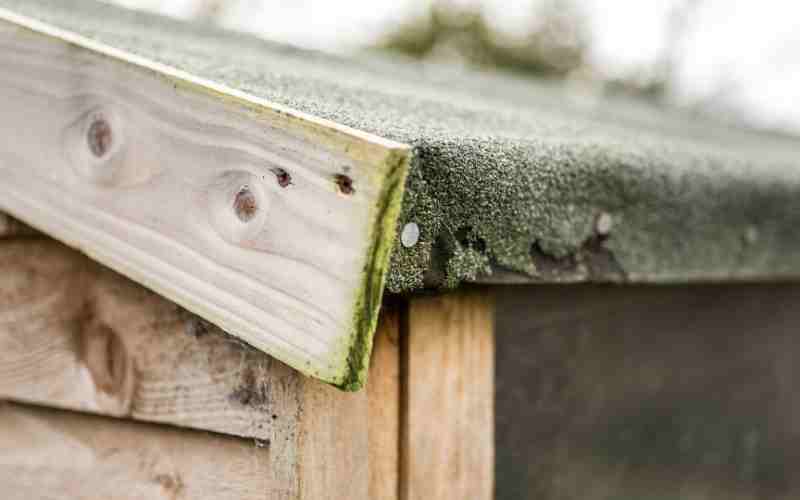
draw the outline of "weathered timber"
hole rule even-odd
[[[376,333],[369,378],[366,388],[369,404],[369,468],[370,474],[369,499],[399,500],[400,445],[401,389],[401,353],[400,344],[402,309],[401,305],[393,303],[384,304],[381,314],[379,327]]]
[[[800,286],[793,284],[626,287],[597,286],[504,288],[497,291],[496,438],[497,500],[572,500],[623,499],[788,500],[800,497],[800,392],[798,325],[800,321]]]
[[[140,282],[301,371],[344,388],[355,389],[363,384],[392,241],[409,148],[277,106],[201,79],[0,9],[0,95],[4,101],[0,118],[0,207]]]
[[[168,301],[57,242],[45,238],[0,240],[0,398],[241,436],[268,449],[270,477],[295,498],[388,498],[397,487],[399,392],[398,314],[390,309],[381,317],[368,389],[350,394],[308,377],[250,347]]]
[[[468,290],[442,296],[414,298],[409,301],[403,336],[404,350],[402,360],[403,368],[401,434],[401,500],[435,500],[456,499],[491,500],[493,496],[494,456],[494,310],[491,294],[485,290]]]
[[[188,499],[241,500],[295,500],[300,497],[289,487],[274,464],[279,458],[270,447],[262,447],[253,441],[190,431],[7,403],[0,403],[0,493],[5,500],[71,499],[168,500]]]

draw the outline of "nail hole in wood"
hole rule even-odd
[[[108,121],[103,118],[95,118],[92,122],[87,133],[87,139],[90,150],[98,158],[103,156],[111,149],[113,138],[112,129]]]
[[[280,187],[284,188],[288,187],[291,183],[291,177],[289,173],[285,170],[281,168],[274,169],[274,173],[278,183]]]
[[[249,187],[245,185],[239,189],[234,199],[234,210],[238,218],[243,222],[247,222],[254,218],[258,210],[258,205],[256,197]]]
[[[353,181],[349,176],[342,174],[337,174],[335,177],[335,181],[338,187],[340,193],[346,195],[350,195],[354,193]]]

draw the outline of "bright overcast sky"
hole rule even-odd
[[[676,101],[689,104],[712,100],[719,107],[735,111],[757,125],[800,131],[800,0],[698,0],[698,6],[690,20],[683,47],[677,52]],[[268,38],[306,47],[338,52],[356,49],[372,42],[397,22],[426,12],[432,0],[228,0],[221,21],[227,27],[253,32]],[[669,35],[671,11],[688,0],[581,0],[576,2],[586,13],[592,40],[590,61],[611,76],[620,76],[650,64],[661,55]],[[538,0],[449,0],[453,7],[479,5],[498,29],[512,35],[530,26]],[[199,5],[212,0],[112,0],[127,6],[148,9],[179,17],[193,17]]]

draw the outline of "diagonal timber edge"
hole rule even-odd
[[[0,116],[0,134],[0,208],[82,251],[214,323],[243,340],[307,374],[351,391],[363,386],[411,155],[411,147],[295,110],[0,8],[0,62],[13,70],[0,79],[0,95],[7,93],[13,106]],[[92,96],[89,114],[110,106],[128,121],[126,131],[141,132],[142,137],[123,137],[158,149],[158,159],[140,151],[128,163],[157,165],[157,173],[146,182],[182,182],[158,199],[158,190],[127,171],[110,180],[90,169],[88,187],[81,184],[87,178],[51,171],[64,166],[64,152],[31,156],[31,143],[45,151],[49,144],[37,141],[35,124],[49,125],[62,104],[88,98]],[[204,227],[198,236],[193,227],[175,229],[169,216],[188,217],[197,225],[193,211],[215,203],[214,192],[202,191],[197,204],[190,196],[201,182],[192,178],[206,171],[218,173],[211,161],[219,157],[236,163],[254,156],[267,162],[277,177],[293,166],[298,173],[287,190],[270,186],[254,197],[265,196],[271,210],[289,218],[301,214],[299,222],[286,236],[307,238],[304,259],[293,260],[291,242],[274,243],[265,230],[243,236],[227,227],[215,229],[222,234],[222,243]],[[26,117],[34,96],[50,95],[38,122],[31,122],[20,132],[12,117]],[[36,75],[67,76],[65,86],[20,91],[21,86]],[[355,190],[337,192],[332,178],[340,164],[356,184]],[[316,271],[353,275],[325,286],[312,283]],[[160,203],[173,211],[165,217],[145,211]],[[246,276],[240,268],[248,264],[270,272]],[[247,176],[240,188],[264,178],[262,169]],[[183,144],[201,142],[209,154],[192,152]],[[170,206],[176,192],[195,204]],[[311,263],[306,255],[318,249],[327,260]],[[151,134],[157,129],[171,135],[168,140]],[[53,149],[61,149],[64,138],[53,143]],[[276,292],[275,282],[290,283]],[[166,157],[176,163],[165,168]],[[87,206],[73,207],[84,199]]]

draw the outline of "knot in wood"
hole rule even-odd
[[[107,154],[111,148],[113,139],[113,132],[110,124],[105,118],[99,117],[93,120],[87,132],[87,140],[89,148],[94,156],[100,158]]]
[[[246,184],[240,188],[234,198],[233,206],[237,217],[243,222],[248,222],[254,218],[258,211],[258,204],[256,196]]]

